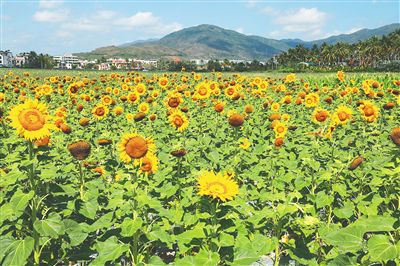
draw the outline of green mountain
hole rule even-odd
[[[174,58],[189,59],[220,59],[265,60],[271,57],[296,46],[298,43],[308,47],[314,44],[320,45],[324,42],[331,44],[338,42],[344,42],[353,43],[367,39],[373,36],[381,36],[400,28],[400,24],[396,23],[375,29],[365,29],[349,34],[344,34],[310,42],[305,42],[299,39],[291,39],[277,40],[256,36],[245,35],[237,32],[212,25],[202,25],[186,28],[169,34],[158,40],[153,39],[146,41],[133,42],[119,46],[111,46],[99,48],[87,53],[80,53],[74,54],[84,58],[93,59],[104,57],[108,58],[112,57],[150,59],[170,59]]]

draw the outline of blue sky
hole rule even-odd
[[[171,32],[187,27],[203,24],[211,24],[230,29],[249,35],[257,35],[276,39],[289,38],[299,38],[305,40],[313,40],[343,33],[350,33],[363,28],[374,28],[400,21],[399,1],[372,0],[368,1],[323,0],[317,1],[259,1],[255,0],[231,1],[192,0],[188,1],[178,0],[152,0],[132,1],[126,0],[108,1],[48,0],[44,1],[16,0],[1,0],[1,49],[9,49],[14,53],[33,50],[54,55],[75,52],[89,51],[102,46],[122,44],[136,40],[161,37]]]

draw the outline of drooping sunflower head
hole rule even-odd
[[[155,153],[155,145],[153,139],[148,137],[147,138],[139,135],[135,133],[131,133],[129,134],[125,134],[122,138],[120,143],[118,149],[120,153],[120,159],[126,163],[128,163],[134,160],[139,160],[146,156],[149,153]]]
[[[212,171],[206,171],[201,174],[198,179],[198,190],[199,188],[198,195],[204,195],[213,197],[214,199],[217,198],[223,201],[232,200],[234,196],[238,194],[239,190],[239,186],[230,176],[219,173],[216,174]]]
[[[79,141],[71,144],[69,144],[67,148],[73,157],[78,160],[82,160],[86,159],[89,155],[91,150],[91,144],[85,141]]]
[[[230,115],[228,121],[231,126],[235,127],[239,127],[243,125],[244,121],[244,116],[242,114],[234,113]]]
[[[24,104],[17,105],[12,108],[10,112],[11,126],[17,130],[18,134],[28,140],[33,140],[40,139],[50,136],[50,130],[52,129],[56,130],[57,129],[54,124],[50,122],[51,118],[48,114],[46,105],[35,100],[27,99]]]
[[[400,127],[398,127],[393,129],[390,135],[390,137],[394,144],[395,143],[399,148],[400,146]]]
[[[171,125],[180,132],[184,130],[188,127],[189,121],[188,123],[188,119],[185,114],[183,114],[180,110],[176,110],[176,109],[171,111],[168,117],[168,119]]]

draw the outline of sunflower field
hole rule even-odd
[[[129,73],[41,72],[5,71],[0,76],[0,265],[290,265],[400,265],[400,76],[396,74],[347,74],[339,71],[335,76],[298,78],[294,73],[282,77],[213,73]]]

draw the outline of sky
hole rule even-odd
[[[69,53],[90,51],[96,48],[111,45],[118,45],[138,40],[162,37],[169,33],[188,27],[204,24],[210,24],[237,31],[247,35],[257,35],[275,39],[298,38],[305,40],[314,40],[344,33],[350,33],[365,28],[377,28],[388,24],[400,22],[400,1],[385,0],[322,0],[316,1],[294,0],[288,1],[268,0],[186,0],[118,0],[114,1],[98,0],[0,0],[0,50],[10,50],[15,53],[33,50],[37,52],[58,55]]]

